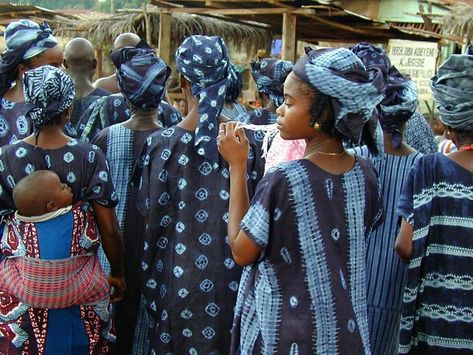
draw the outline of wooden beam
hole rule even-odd
[[[213,8],[195,8],[185,7],[183,8],[172,8],[160,9],[161,12],[176,13],[208,14],[213,15],[232,15],[237,16],[260,15],[273,15],[289,13],[297,15],[311,15],[315,13],[315,11],[311,9],[303,9],[281,8],[269,7],[271,8],[223,8],[219,9]]]
[[[282,45],[281,58],[285,60],[289,60],[293,62],[295,61],[296,49],[296,19],[297,19],[296,15],[285,13],[283,15],[282,40]]]
[[[97,63],[96,72],[96,76],[97,78],[101,78],[103,75],[103,51],[100,47],[100,49],[96,49],[96,57]]]
[[[159,32],[158,55],[163,60],[169,65],[171,57],[171,28],[172,16],[171,14],[162,12],[160,15]]]

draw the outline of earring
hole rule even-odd
[[[317,122],[313,125],[314,129],[319,130],[320,128],[320,124]]]

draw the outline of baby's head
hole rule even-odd
[[[54,211],[72,204],[73,196],[70,187],[66,184],[61,182],[59,177],[55,172],[48,170],[40,170],[32,173],[19,181],[16,185],[13,191],[13,200],[19,214],[27,217],[43,215],[43,214]]]

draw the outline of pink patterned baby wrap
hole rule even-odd
[[[266,156],[265,173],[271,168],[281,163],[301,159],[305,156],[304,155],[306,144],[304,139],[296,140],[284,140],[278,132],[275,136],[268,151]]]

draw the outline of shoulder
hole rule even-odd
[[[115,93],[119,91],[115,74],[112,75],[107,77],[97,79],[94,83],[94,87],[99,88],[105,90],[111,93]]]
[[[101,97],[104,96],[108,96],[112,94],[108,91],[99,87],[97,87],[88,95],[91,96],[97,96]]]

